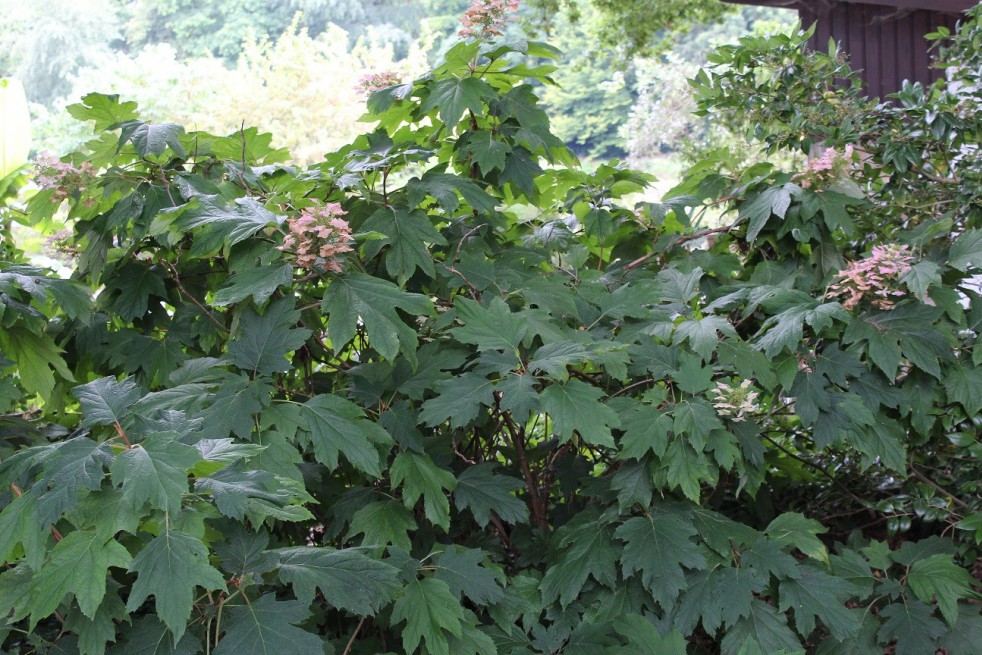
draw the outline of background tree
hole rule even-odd
[[[670,37],[684,34],[695,27],[705,25],[719,20],[735,8],[718,0],[529,0],[529,4],[537,11],[534,24],[543,26],[548,30],[554,23],[556,16],[565,15],[572,23],[582,19],[585,4],[595,10],[599,19],[598,32],[603,48],[612,48],[622,55],[622,61],[628,61],[631,57],[651,55]]]

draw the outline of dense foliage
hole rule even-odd
[[[806,169],[787,172],[765,162],[731,175],[719,172],[723,151],[697,164],[665,202],[629,207],[623,198],[646,185],[645,175],[606,164],[588,173],[553,133],[528,80],[548,84],[556,51],[540,43],[491,39],[460,42],[425,77],[375,91],[367,103],[378,128],[308,169],[285,165],[267,136],[249,128],[225,137],[142,121],[134,103],[92,93],[71,111],[96,131],[84,148],[37,171],[42,189],[16,219],[43,229],[63,207],[73,230],[61,245],[76,258],[73,279],[60,279],[9,257],[0,266],[0,435],[1,648],[13,653],[196,653],[679,654],[876,653],[891,645],[897,655],[976,653],[982,629],[970,568],[981,543],[979,412],[982,407],[982,297],[972,276],[982,271],[978,13],[945,52],[960,84],[905,88],[899,105],[871,105],[848,86],[827,90],[825,80],[851,76],[838,55],[804,54],[805,34],[747,39],[716,54],[717,70],[699,75],[700,106],[746,126],[773,151],[815,152]],[[723,210],[723,224],[707,228],[700,217]]]

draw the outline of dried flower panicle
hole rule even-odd
[[[295,251],[297,267],[313,271],[320,270],[338,273],[342,271],[341,255],[353,250],[351,244],[353,240],[349,224],[340,217],[346,214],[339,203],[330,203],[320,207],[314,207],[303,210],[298,218],[287,219],[289,232],[279,250]]]
[[[35,160],[34,182],[43,190],[53,189],[52,202],[60,203],[76,192],[81,191],[92,184],[96,178],[96,169],[90,162],[83,162],[79,168],[70,163],[61,161],[51,152],[42,152]]]
[[[914,260],[908,246],[892,245],[873,247],[871,256],[851,263],[847,268],[836,275],[837,281],[830,288],[828,297],[844,297],[843,306],[847,309],[853,309],[866,297],[874,306],[884,310],[892,309],[895,304],[894,298],[904,296],[905,292],[899,288],[899,279],[911,269]]]
[[[746,415],[756,413],[759,409],[759,405],[756,401],[759,396],[759,392],[751,390],[752,380],[746,379],[737,387],[718,381],[716,388],[710,391],[715,395],[713,405],[721,416],[731,416],[734,422],[741,422],[745,420]]]
[[[501,36],[509,18],[509,13],[516,13],[519,8],[519,0],[472,0],[472,5],[464,14],[461,19],[461,23],[464,27],[458,32],[462,38],[471,38],[490,39],[497,36]]]
[[[827,148],[820,157],[813,158],[809,160],[804,171],[796,175],[794,179],[803,188],[826,188],[846,175],[853,164],[854,149],[852,145],[847,145],[842,153],[834,148]]]
[[[356,88],[357,91],[366,95],[376,91],[401,84],[402,80],[399,74],[393,71],[383,71],[363,76],[360,80]]]
[[[73,240],[74,236],[74,230],[66,228],[55,232],[47,236],[42,247],[42,251],[47,252],[54,252],[73,257],[79,255],[79,250]]]

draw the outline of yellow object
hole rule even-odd
[[[11,78],[1,78],[0,83],[0,180],[27,162],[31,144],[30,117],[27,100],[23,84],[18,80]]]

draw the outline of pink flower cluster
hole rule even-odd
[[[384,71],[363,76],[360,80],[356,88],[357,91],[366,95],[382,89],[401,84],[402,80],[398,73],[391,71]]]
[[[297,265],[301,268],[309,270],[320,270],[338,273],[342,271],[340,255],[351,251],[353,239],[349,224],[340,217],[346,213],[338,203],[330,203],[323,206],[305,209],[298,218],[292,218],[287,220],[289,232],[279,250],[291,250],[295,252]]]
[[[92,184],[96,176],[95,168],[88,162],[83,162],[80,167],[76,167],[70,163],[63,162],[50,152],[43,152],[35,160],[35,168],[34,181],[42,190],[54,189],[54,193],[51,198],[52,202],[60,203],[77,191],[79,191]]]
[[[833,148],[827,148],[820,157],[813,158],[809,160],[804,171],[793,177],[803,188],[820,187],[827,187],[845,175],[851,167],[854,150],[853,145],[847,145],[842,153]]]
[[[874,306],[884,310],[892,309],[895,303],[893,298],[905,295],[905,292],[897,288],[899,278],[910,270],[913,259],[907,246],[888,245],[873,247],[871,256],[851,263],[849,267],[837,274],[839,281],[831,285],[828,296],[833,297],[844,297],[843,306],[850,310],[856,307],[861,300],[868,297]]]
[[[461,22],[464,27],[459,33],[461,37],[466,38],[474,37],[487,40],[503,34],[503,29],[507,23],[510,13],[516,13],[519,8],[519,0],[472,0],[472,5],[461,18]]]

